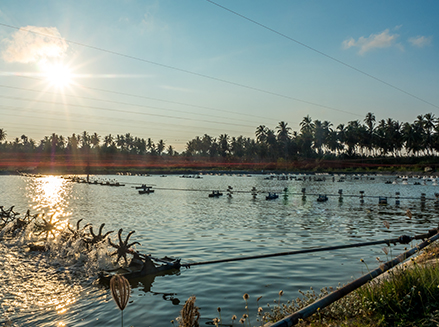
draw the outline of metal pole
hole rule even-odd
[[[414,239],[425,238],[429,237],[429,234],[417,235],[419,236],[412,237],[405,235],[399,237],[399,238],[368,242],[358,243],[353,244],[336,246],[320,248],[315,248],[293,251],[276,253],[259,255],[246,257],[240,257],[227,259],[223,259],[201,262],[182,264],[182,266],[187,267],[193,266],[227,262],[247,260],[281,256],[287,255],[302,254],[316,252],[328,251],[348,248],[357,247],[361,247],[382,244],[386,244],[390,245],[391,243],[396,244],[396,243],[407,244]]]

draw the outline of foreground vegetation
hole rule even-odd
[[[320,310],[312,316],[299,322],[298,326],[313,326],[317,327],[330,326],[356,326],[360,327],[397,326],[405,327],[414,326],[423,327],[438,326],[439,322],[439,246],[436,242],[425,249],[422,254],[406,263],[390,271],[385,277],[376,279],[329,306]],[[243,295],[246,312],[242,317],[221,317],[221,309],[218,308],[218,317],[213,319],[212,324],[219,326],[225,325],[262,326],[269,326],[271,322],[281,320],[286,316],[307,306],[330,293],[334,289],[322,288],[318,294],[312,288],[306,292],[299,291],[301,295],[295,300],[283,302],[283,292],[279,291],[279,298],[275,300],[273,305],[268,304],[265,313],[263,308],[259,306],[260,297],[255,300],[258,310],[256,317],[251,320],[248,309],[250,295]],[[198,326],[199,310],[195,305],[195,297],[190,297],[178,320],[178,325],[185,327]],[[188,314],[188,307],[192,308]]]
[[[129,133],[114,136],[110,134],[102,137],[96,133],[90,134],[86,131],[66,137],[54,133],[37,142],[23,134],[12,141],[4,141],[8,132],[0,127],[0,154],[9,160],[0,162],[0,167],[19,168],[26,167],[43,168],[48,165],[70,168],[90,169],[124,167],[172,167],[206,168],[273,169],[285,169],[346,168],[346,164],[340,165],[341,160],[350,160],[348,167],[389,167],[393,165],[410,165],[434,164],[439,147],[439,120],[431,113],[419,115],[413,123],[403,123],[391,119],[376,121],[374,114],[368,113],[363,121],[356,120],[333,127],[329,121],[312,120],[310,116],[303,117],[299,131],[294,131],[282,120],[273,130],[261,124],[255,130],[255,139],[243,136],[231,137],[226,134],[220,134],[217,138],[206,134],[194,138],[186,143],[185,151],[177,153],[172,145],[168,145],[162,140],[155,142],[150,138],[145,139],[134,136]]]

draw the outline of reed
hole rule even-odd
[[[124,276],[116,275],[111,278],[110,283],[110,288],[112,296],[116,304],[121,311],[121,326],[123,326],[123,312],[127,305],[129,300],[131,290],[130,285],[128,281]]]

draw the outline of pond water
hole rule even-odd
[[[392,181],[397,177],[373,176],[347,176],[344,182],[338,182],[340,176],[315,176],[285,175],[281,176],[257,175],[204,175],[200,178],[182,178],[176,175],[160,176],[95,176],[98,180],[117,180],[126,186],[114,187],[75,183],[57,176],[30,177],[22,176],[0,176],[0,204],[6,209],[14,205],[17,212],[45,213],[47,218],[54,214],[59,228],[68,223],[74,225],[82,218],[81,226],[90,222],[96,230],[105,222],[104,232],[115,231],[110,237],[116,243],[118,229],[123,228],[124,237],[129,231],[135,231],[130,240],[142,243],[135,246],[138,251],[159,257],[168,256],[181,258],[183,263],[223,259],[380,240],[425,232],[437,225],[438,207],[434,200],[439,188],[434,181],[408,179],[406,184],[384,184],[388,180]],[[261,306],[267,312],[278,298],[279,291],[283,290],[282,302],[297,298],[299,290],[344,284],[378,266],[377,256],[386,261],[404,250],[404,245],[391,246],[389,255],[384,254],[383,246],[377,246],[196,266],[168,275],[144,278],[133,283],[130,302],[124,312],[124,326],[171,326],[187,299],[194,294],[201,313],[201,325],[210,325],[220,306],[223,323],[231,323],[232,314],[240,317],[247,312],[242,294],[249,293],[248,309],[252,323],[256,325],[257,308]],[[97,271],[111,262],[104,248],[85,257],[77,253],[67,255],[54,245],[51,251],[40,253],[26,251],[27,235],[0,240],[0,323],[15,326],[120,326],[120,312],[113,301],[108,287],[99,284],[96,279]],[[139,195],[134,186],[142,184],[154,185],[155,193]],[[388,196],[388,206],[378,206],[378,196]],[[220,190],[225,194],[218,198],[207,197],[212,190]],[[279,199],[266,201],[267,192],[278,192]],[[327,202],[316,202],[317,194],[328,194]],[[259,191],[255,200],[250,192],[254,186]],[[395,204],[395,192],[400,192],[400,205]],[[233,186],[233,197],[226,195],[228,186]],[[338,189],[343,189],[343,201],[339,201]],[[426,204],[421,203],[421,193],[426,193]],[[360,191],[364,191],[364,204],[359,200]],[[302,188],[306,189],[306,199],[302,199]],[[406,213],[408,208],[412,214],[411,220]],[[314,182],[314,176],[325,180]]]

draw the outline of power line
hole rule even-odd
[[[304,47],[338,63],[362,74],[377,81],[386,85],[407,95],[425,103],[436,108],[439,108],[439,106],[434,104],[398,87],[383,80],[370,74],[355,67],[340,60],[312,47],[289,36],[271,28],[239,13],[221,5],[211,0],[206,0],[206,1],[223,9],[248,21],[272,32],[278,35],[296,43]]]
[[[242,124],[230,123],[214,121],[199,119],[195,119],[183,117],[180,117],[165,115],[148,113],[132,111],[117,109],[106,108],[93,106],[87,106],[76,104],[71,104],[53,101],[49,101],[38,99],[31,99],[18,97],[4,96],[0,96],[0,98],[15,100],[32,102],[45,103],[55,105],[70,106],[75,107],[92,109],[105,111],[134,114],[152,116],[163,118],[182,120],[191,121],[197,121],[206,123],[221,124],[231,126],[245,127],[250,128],[255,128],[252,126]]]
[[[141,105],[118,101],[102,99],[95,98],[62,93],[62,96],[65,96],[73,98],[89,100],[106,102],[115,104],[132,106],[142,108],[148,109],[153,109],[173,112],[184,113],[193,115],[210,117],[224,119],[228,120],[228,117],[223,117],[212,115],[206,114],[202,114],[191,112],[173,109],[164,108],[160,107],[148,106]],[[41,92],[43,91],[30,88],[25,88],[12,86],[2,85],[0,83],[0,87],[5,88],[35,92]],[[44,91],[44,94],[48,94],[61,95],[60,93],[56,92]],[[237,119],[233,119],[234,121],[238,120],[240,121],[249,122],[249,120]]]
[[[218,112],[223,112],[229,114],[240,115],[240,116],[260,118],[265,120],[278,121],[272,118],[249,114],[243,114],[235,111],[231,111],[222,109],[196,105],[175,101],[166,100],[157,98],[144,96],[128,93],[116,91],[86,86],[82,84],[75,82],[75,85],[83,89],[113,94],[142,99],[144,99],[162,102],[186,106]],[[19,75],[14,75],[14,77],[28,78],[37,80],[41,81],[44,79],[34,77]],[[108,102],[110,100],[98,99],[92,99],[99,101],[104,101]],[[2,86],[5,87],[16,88],[20,89],[21,88],[9,86]],[[60,94],[55,92],[50,92],[44,91],[47,93]],[[79,96],[73,95],[68,95],[77,97]],[[31,89],[23,89],[26,90],[33,90]],[[63,95],[67,95],[64,92]],[[248,119],[244,120],[248,122]],[[164,109],[167,110],[172,110],[170,109]],[[203,114],[207,116],[209,115]]]
[[[100,121],[98,122],[102,122],[102,120],[112,121],[116,121],[118,124],[105,124],[108,125],[121,126],[120,122],[128,122],[131,124],[135,123],[136,124],[151,124],[151,122],[145,121],[134,120],[123,118],[113,118],[105,116],[91,115],[87,115],[75,113],[75,117],[81,117],[87,119],[95,119]],[[14,111],[22,111],[36,113],[35,110],[22,108],[23,107],[4,106],[0,106],[0,109]],[[37,113],[41,113],[45,115],[55,115],[59,116],[59,114],[56,114],[47,110],[38,110]],[[168,131],[171,129],[166,129],[159,127],[152,127],[148,126],[148,129],[158,129],[161,131]],[[89,123],[89,122],[82,120],[74,120],[69,118],[68,122]],[[4,115],[20,117],[24,117],[22,115],[14,114],[2,114]],[[46,118],[30,116],[27,115],[26,118],[46,119]],[[213,128],[209,128],[209,130],[216,130],[221,133],[225,131],[223,130]],[[192,132],[194,128],[200,128],[195,126],[185,126],[191,129]],[[167,124],[167,126],[174,126],[181,127],[181,125],[173,124]],[[180,129],[179,131],[187,133],[189,131]],[[171,131],[178,131],[179,129],[173,128],[172,127]],[[56,120],[63,121],[67,120],[58,118]],[[130,126],[131,129],[133,125],[124,125],[126,126]],[[27,101],[33,101],[32,99]]]
[[[18,30],[27,31],[27,32],[55,39],[62,39],[66,42],[88,48],[95,50],[130,59],[138,61],[155,65],[161,67],[178,71],[189,74],[224,83],[271,95],[295,101],[314,106],[344,113],[357,116],[362,116],[358,114],[324,105],[318,104],[313,102],[300,99],[286,95],[250,86],[238,83],[215,77],[191,71],[168,65],[163,64],[145,59],[102,48],[94,46],[89,45],[82,43],[43,33],[33,31],[30,29],[21,28],[14,26],[6,24],[0,23],[0,26],[2,26]]]

